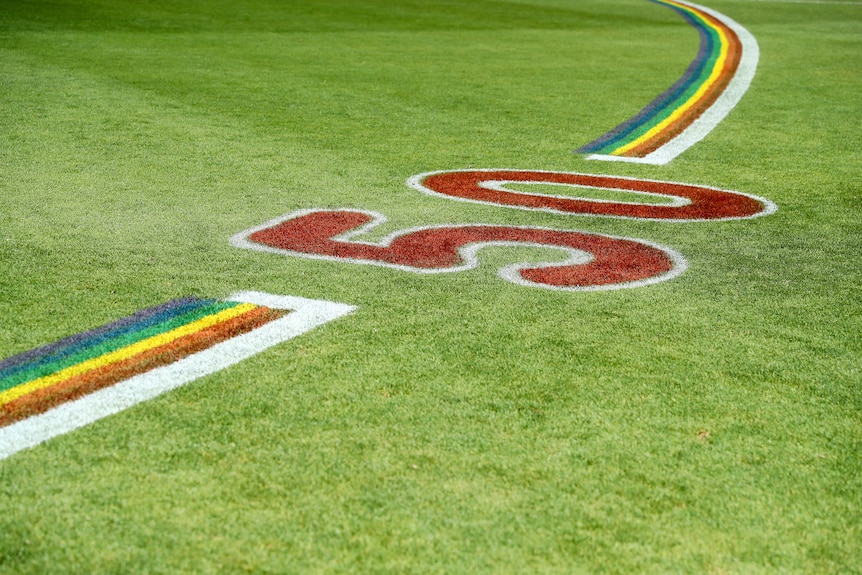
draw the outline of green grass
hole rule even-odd
[[[0,462],[0,573],[862,573],[862,263],[862,147],[862,5],[714,1],[707,4],[743,24],[760,42],[761,59],[753,84],[736,109],[704,140],[664,167],[586,161],[572,151],[631,116],[679,77],[697,50],[697,35],[671,11],[642,0],[239,2],[0,1],[0,358],[13,355],[185,294],[220,298],[243,288],[358,304],[357,312],[231,368]],[[497,279],[494,270],[530,250],[488,249],[477,271],[426,276],[381,268],[282,257],[232,248],[231,235],[290,211],[314,207],[349,207],[383,212],[390,220],[370,238],[408,227],[446,223],[493,223],[573,229],[647,239],[684,253],[691,267],[678,279],[645,288],[595,293],[562,293],[519,287]],[[752,220],[686,224],[575,217],[457,202],[416,193],[403,183],[413,173],[469,167],[580,171],[707,185],[766,197],[780,206],[777,214]]]

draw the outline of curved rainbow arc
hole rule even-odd
[[[759,57],[759,50],[756,40],[745,28],[722,14],[705,7],[678,0],[649,0],[674,10],[699,31],[700,41],[698,53],[681,78],[633,117],[597,139],[575,151],[588,154],[587,159],[636,162],[661,165],[667,163],[707,135],[735,106],[747,90],[754,75]]]

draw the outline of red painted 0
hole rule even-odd
[[[512,244],[563,248],[572,254],[580,252],[584,257],[559,264],[518,264],[515,277],[502,276],[518,283],[560,289],[610,289],[657,282],[675,276],[683,266],[682,259],[671,252],[637,240],[573,231],[539,228],[490,225],[459,225],[419,228],[399,231],[377,244],[352,240],[350,235],[366,230],[383,219],[367,212],[342,210],[311,210],[289,215],[256,229],[239,234],[235,246],[305,257],[331,259],[392,267],[417,272],[456,271],[476,266],[474,249],[483,245]]]
[[[424,174],[411,178],[410,185],[423,192],[451,198],[516,208],[548,211],[576,215],[585,215],[671,221],[703,221],[748,218],[773,212],[775,206],[765,199],[740,193],[695,185],[609,176],[574,173],[518,170],[465,170]],[[660,205],[591,200],[534,193],[513,192],[502,189],[506,183],[562,184],[574,186],[669,196],[679,199],[678,205]]]

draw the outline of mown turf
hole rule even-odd
[[[680,76],[697,49],[697,35],[671,11],[642,0],[483,2],[118,2],[0,1],[0,357],[7,357],[183,295],[221,297],[245,288],[360,305],[358,312],[216,375],[0,462],[0,573],[858,573],[862,564],[862,392],[862,241],[859,95],[862,91],[862,5],[716,0],[708,4],[743,24],[760,42],[761,60],[752,87],[732,114],[706,139],[664,167],[587,162],[572,151],[631,116]],[[503,282],[493,272],[531,250],[486,249],[480,270],[426,277],[388,269],[280,257],[232,248],[229,236],[287,212],[312,207],[374,209],[390,219],[371,239],[401,228],[442,223],[496,223],[573,229],[648,239],[683,252],[691,267],[678,279],[641,289],[575,294],[524,288]],[[573,217],[484,206],[422,195],[403,184],[413,173],[472,167],[580,171],[701,184],[764,196],[779,205],[777,214],[753,220],[689,224]]]

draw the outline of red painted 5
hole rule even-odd
[[[639,240],[581,232],[532,227],[502,226],[475,224],[424,227],[400,230],[376,244],[352,239],[386,220],[381,214],[347,209],[331,210],[314,209],[295,212],[235,235],[231,241],[237,247],[300,257],[382,266],[418,273],[454,272],[477,267],[477,251],[488,245],[549,247],[563,250],[569,256],[565,261],[539,264],[518,263],[499,269],[502,278],[519,284],[560,290],[589,291],[641,286],[666,280],[681,273],[686,266],[684,258],[670,249]]]

